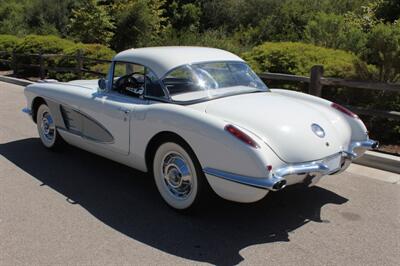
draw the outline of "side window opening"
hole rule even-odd
[[[123,94],[135,97],[143,97],[144,95],[153,97],[164,98],[165,96],[164,92],[160,84],[156,75],[150,69],[138,64],[123,62],[116,62],[114,66],[113,84],[112,87],[113,90]]]
[[[143,95],[145,87],[145,67],[141,65],[137,64],[122,62],[116,62],[114,66],[113,84],[112,89],[122,94],[129,95],[135,97],[139,97]]]

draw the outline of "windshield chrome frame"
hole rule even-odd
[[[227,97],[235,95],[235,94],[231,95],[231,94],[212,97],[205,97],[197,99],[186,101],[179,101],[173,100],[168,90],[165,86],[163,80],[172,72],[177,69],[182,67],[187,66],[191,68],[194,65],[213,63],[241,63],[247,65],[262,82],[261,78],[252,70],[252,68],[245,61],[235,60],[220,60],[216,61],[205,61],[192,63],[188,63],[177,66],[173,68],[168,71],[159,79],[159,83],[160,83],[165,93],[166,91],[167,93],[167,98],[170,103],[173,103],[181,105],[189,105],[197,103],[215,99],[220,98]],[[263,82],[266,88],[266,90],[265,91],[258,89],[260,90],[256,92],[270,92],[270,91],[267,85]],[[256,89],[258,88],[253,88]]]

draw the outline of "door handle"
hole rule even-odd
[[[118,110],[126,114],[129,114],[130,112],[130,110],[122,107],[121,106]]]

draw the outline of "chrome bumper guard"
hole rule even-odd
[[[369,139],[364,141],[359,141],[353,142],[350,144],[349,151],[345,152],[352,160],[359,157],[360,155],[356,152],[360,149],[367,150],[375,149],[379,147],[379,143],[380,142]]]
[[[305,179],[311,180],[311,183],[316,183],[315,179],[320,179],[316,177],[321,177],[325,175],[339,173],[345,170],[352,160],[360,156],[357,152],[358,149],[370,150],[378,148],[379,142],[372,140],[366,140],[364,141],[359,141],[351,143],[348,151],[344,151],[340,153],[341,158],[340,167],[335,169],[330,169],[329,166],[324,163],[324,161],[332,156],[316,161],[285,166],[277,169],[267,178],[258,178],[245,176],[231,173],[211,168],[207,168],[203,169],[204,173],[241,184],[263,189],[274,191],[282,189],[287,185],[286,177],[297,175],[304,175]],[[333,155],[337,156],[338,154]]]

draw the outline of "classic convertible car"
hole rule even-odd
[[[114,57],[106,79],[67,82],[45,81],[27,86],[25,90],[27,105],[25,112],[29,113],[36,124],[41,141],[46,148],[55,149],[65,142],[132,167],[152,174],[159,192],[167,204],[180,211],[191,208],[202,202],[210,189],[223,198],[239,202],[254,202],[260,200],[270,191],[277,191],[288,185],[299,183],[314,185],[322,176],[337,174],[345,170],[354,159],[362,155],[366,150],[377,148],[378,142],[369,139],[366,128],[358,116],[338,104],[316,97],[293,91],[268,88],[242,59],[231,53],[218,49],[195,47],[156,47],[125,50]]]

